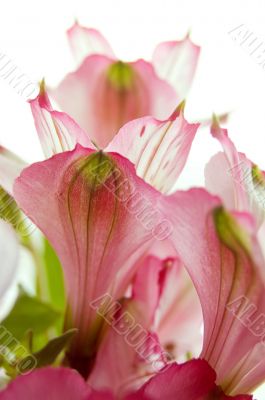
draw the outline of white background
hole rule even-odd
[[[265,42],[265,0],[142,0],[116,0],[28,1],[6,1],[0,0],[0,51],[8,55],[34,81],[38,81],[44,76],[48,84],[55,86],[74,66],[66,40],[65,32],[72,24],[75,18],[82,24],[101,30],[111,43],[117,55],[122,59],[129,60],[142,57],[149,59],[156,44],[161,41],[179,39],[191,28],[193,41],[202,46],[202,52],[196,78],[188,100],[186,114],[189,119],[210,116],[212,112],[220,113],[233,110],[228,126],[230,133],[238,148],[265,169],[265,72],[246,51],[231,39],[228,32],[240,24],[245,24],[260,40]],[[34,161],[40,159],[42,155],[28,104],[4,81],[0,79],[0,143],[15,151],[28,161]],[[188,178],[195,183],[202,183],[203,170],[196,167],[207,161],[219,145],[208,140],[208,132],[202,131],[196,141],[192,151],[193,162],[182,179],[184,187]]]

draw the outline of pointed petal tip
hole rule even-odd
[[[37,104],[41,107],[48,109],[46,110],[51,110],[51,105],[46,89],[46,84],[44,76],[39,82],[39,92],[35,98],[29,100],[29,104],[34,107]]]
[[[184,111],[186,105],[186,101],[184,98],[181,103],[178,105],[177,110],[182,111]]]
[[[180,114],[184,116],[184,112],[186,105],[186,100],[184,100],[186,99],[182,100],[173,112],[171,116],[170,115],[170,120],[175,120],[178,116],[179,118]]]
[[[194,48],[195,49],[199,52],[200,52],[201,48],[201,46],[199,44],[195,43],[193,39],[192,38],[193,31],[192,28],[190,28],[187,30],[186,37],[185,35],[184,40],[186,40],[190,42]]]
[[[211,129],[211,134],[214,136],[218,134],[222,129],[220,125],[220,120],[218,116],[216,115],[218,114],[213,113],[212,116],[212,121],[210,131]]]
[[[186,34],[185,39],[187,39],[191,40],[191,34],[192,30],[193,29],[189,28]]]
[[[45,96],[46,94],[46,87],[45,78],[43,77],[38,83],[39,91],[37,93],[36,97],[28,100],[29,104],[33,103],[41,97]]]
[[[107,56],[111,58],[116,58],[112,49],[110,45],[103,35],[96,29],[82,24],[77,18],[75,18],[73,24],[66,30],[66,34],[69,42],[70,47],[76,60],[78,65],[82,65],[81,64],[87,56],[95,54],[99,54]]]
[[[42,96],[44,95],[46,91],[46,87],[45,78],[43,77],[39,83],[39,95]]]
[[[35,103],[36,101],[38,102],[40,98],[45,98],[43,97],[47,96],[46,91],[46,86],[45,79],[44,77],[38,82],[39,90],[40,91],[36,92],[36,97],[31,98],[26,101],[31,105]]]
[[[219,119],[217,115],[218,114],[213,113],[212,116],[212,126],[219,127],[220,127],[219,123]]]
[[[68,29],[67,27],[66,34],[67,35],[71,34],[72,30],[73,30],[78,27],[80,27],[80,25],[79,21],[77,17],[74,17],[73,21],[69,27]]]

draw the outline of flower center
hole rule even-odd
[[[119,61],[114,63],[108,68],[107,75],[109,81],[113,87],[117,90],[122,91],[128,90],[132,88],[134,80],[134,72],[132,67],[127,63],[121,62],[123,61]]]

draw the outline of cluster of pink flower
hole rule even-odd
[[[251,393],[263,382],[265,375],[265,269],[263,235],[264,229],[262,205],[257,198],[265,187],[264,173],[243,154],[239,153],[215,117],[210,128],[209,140],[218,139],[222,150],[210,160],[205,169],[206,188],[194,188],[187,191],[176,190],[176,183],[186,163],[192,143],[200,124],[191,124],[184,118],[184,102],[195,72],[200,50],[187,36],[183,41],[162,43],[155,49],[152,64],[141,59],[135,62],[118,61],[107,41],[95,30],[82,27],[76,23],[68,32],[70,44],[78,63],[77,71],[68,74],[57,89],[47,89],[42,81],[39,95],[29,103],[46,160],[27,166],[3,148],[0,155],[1,184],[23,211],[43,233],[55,249],[63,268],[67,302],[64,329],[76,328],[77,332],[66,351],[60,366],[48,366],[17,377],[0,392],[0,400],[31,399],[73,399],[82,400],[105,399],[149,400],[164,399],[199,400],[252,399]],[[1,295],[14,271],[10,268],[0,285]],[[64,112],[54,111],[47,95],[59,104]],[[4,262],[13,265],[15,261],[6,256]],[[237,174],[227,173],[237,167]]]

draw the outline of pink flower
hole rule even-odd
[[[250,393],[263,381],[264,373],[264,340],[265,334],[264,261],[255,235],[253,219],[245,213],[231,215],[222,209],[217,198],[212,197],[200,190],[194,190],[186,193],[179,193],[166,199],[168,209],[172,203],[171,213],[175,216],[174,221],[179,228],[173,231],[170,237],[188,269],[200,297],[204,318],[204,344],[200,357],[208,361],[217,373],[217,382],[227,394],[236,395],[243,393]],[[148,316],[148,301],[144,300],[146,305],[145,310]],[[103,362],[102,366],[104,374],[104,359],[102,351],[101,358]],[[190,251],[194,244],[196,242],[196,251]],[[148,293],[148,285],[144,284],[145,292]],[[191,224],[196,219],[196,229]],[[101,380],[102,385],[107,382],[106,378]],[[110,349],[117,348],[117,343],[115,347],[109,345]],[[179,315],[179,309],[176,307],[176,314]],[[92,382],[95,383],[92,372]],[[110,358],[106,365],[110,365]],[[96,368],[93,375],[97,374]]]
[[[151,115],[159,119],[166,119],[174,110],[181,100],[185,98],[191,84],[197,65],[200,48],[192,43],[188,36],[184,40],[177,42],[168,42],[160,44],[155,50],[152,64],[141,59],[134,62],[124,62],[118,60],[104,37],[94,29],[87,29],[76,23],[68,32],[68,39],[79,66],[75,72],[68,74],[58,87],[50,92],[61,108],[77,121],[80,126],[87,132],[92,140],[101,148],[106,147],[121,127],[131,120],[148,115]]]
[[[153,67],[141,60],[134,63],[123,63],[116,60],[107,42],[96,32],[75,25],[69,36],[74,46],[76,36],[86,45],[90,36],[98,52],[107,54],[88,55],[75,74],[70,74],[55,93],[61,98],[64,110],[76,118],[77,122],[66,113],[53,110],[43,84],[38,97],[30,102],[36,126],[47,160],[25,168],[13,187],[13,180],[23,167],[9,152],[1,151],[0,162],[7,166],[7,179],[1,178],[20,206],[51,242],[63,266],[67,297],[65,328],[78,328],[78,333],[67,352],[65,361],[87,378],[93,389],[89,389],[80,376],[67,369],[45,369],[37,371],[28,377],[20,377],[0,394],[0,398],[15,398],[20,386],[26,384],[24,396],[40,391],[48,378],[55,396],[60,392],[71,398],[114,398],[119,394],[125,399],[159,399],[162,395],[169,399],[229,399],[230,394],[238,400],[252,398],[239,393],[250,393],[263,379],[265,370],[263,344],[265,335],[264,260],[257,236],[258,219],[244,190],[231,181],[236,196],[235,211],[227,212],[218,198],[201,189],[172,193],[188,156],[198,125],[188,123],[183,116],[183,102],[167,119],[161,120],[146,116],[127,122],[130,118],[138,117],[134,106],[139,105],[140,114],[156,114],[155,94],[158,86],[168,105],[174,89],[155,75]],[[191,56],[192,61],[178,93],[186,92],[195,69],[194,47],[187,37],[182,43],[161,44],[155,53],[154,64],[161,75],[173,68],[173,59],[181,54],[184,59]],[[168,365],[169,357],[183,356],[185,345],[177,355],[174,350],[180,344],[180,336],[192,317],[198,332],[201,321],[201,310],[204,324],[203,343],[200,358],[180,365]],[[234,166],[241,158],[225,131],[214,125],[212,131],[223,146],[228,164]],[[62,384],[70,379],[76,382],[77,392]],[[144,340],[135,344],[134,331],[137,327]],[[182,273],[184,264],[197,291],[196,295],[188,277]],[[114,301],[114,307],[101,301],[106,296]],[[76,93],[82,101],[73,102]],[[177,304],[179,314],[172,313]],[[105,149],[99,151],[94,142]],[[125,108],[121,114],[120,101]]]
[[[96,359],[94,367],[88,379],[89,384],[95,389],[99,390],[106,389],[111,390],[115,396],[128,393],[128,391],[135,390],[151,376],[164,367],[168,361],[167,356],[168,354],[159,343],[159,339],[155,330],[155,320],[160,299],[161,293],[161,275],[165,266],[163,261],[153,256],[147,256],[139,265],[131,287],[131,293],[117,302],[111,301],[108,296],[104,295],[93,303],[93,308],[96,308],[99,313],[103,310],[112,309],[111,314],[106,312],[105,320],[108,322],[109,328],[100,346]]]
[[[116,153],[95,153],[95,149],[88,137],[67,114],[53,112],[43,86],[39,95],[31,104],[40,139],[48,155],[63,151],[45,162],[36,164],[24,170],[15,187],[15,198],[29,217],[37,224],[52,243],[62,262],[68,294],[68,310],[66,327],[79,327],[78,338],[68,353],[69,361],[87,377],[93,366],[91,362],[100,348],[100,333],[103,329],[103,322],[91,307],[90,302],[108,292],[116,300],[122,296],[139,267],[139,259],[154,246],[154,238],[162,218],[167,224],[165,240],[169,238],[190,274],[200,298],[204,319],[204,347],[202,355],[216,370],[218,382],[230,393],[235,394],[242,388],[247,392],[260,382],[259,369],[251,378],[251,387],[243,382],[246,378],[246,373],[238,375],[232,386],[228,383],[239,364],[258,343],[257,338],[251,334],[251,339],[238,359],[230,357],[221,369],[206,351],[207,346],[213,346],[215,353],[223,343],[219,337],[210,336],[210,330],[219,314],[226,313],[229,321],[237,326],[237,317],[226,310],[226,302],[215,309],[209,308],[208,299],[218,302],[219,296],[233,284],[229,268],[234,268],[230,254],[223,266],[220,262],[220,248],[226,244],[225,251],[229,254],[229,244],[224,242],[213,219],[211,238],[215,251],[209,255],[208,238],[204,244],[208,216],[205,211],[211,212],[221,205],[219,201],[203,192],[196,191],[164,197],[135,175],[135,168],[138,175],[166,194],[172,190],[175,182],[185,163],[197,126],[190,125],[185,121],[181,106],[168,121],[160,122],[148,117],[127,123],[105,150]],[[202,265],[207,274],[215,265],[216,271],[212,277],[225,276],[224,287],[216,284],[200,273],[194,271]],[[228,354],[233,354],[231,349],[237,349],[239,339],[233,334],[227,344]],[[250,262],[243,267],[243,278],[253,272]],[[189,243],[197,236],[198,249],[191,253]],[[251,225],[251,218],[244,213],[239,219]],[[73,151],[66,151],[79,142],[88,149],[79,146]],[[139,223],[139,216],[147,212],[147,219],[143,217],[144,224]],[[249,297],[254,304],[262,304],[257,299]],[[264,281],[259,278],[260,292]],[[242,333],[246,337],[245,328],[241,323]],[[163,323],[158,330],[158,334],[163,331]],[[216,334],[224,329],[220,324]],[[45,210],[49,203],[49,217]],[[147,329],[154,329],[151,323]],[[122,155],[133,162],[134,166],[126,159]],[[205,257],[209,264],[205,267]],[[86,348],[94,350],[86,353]],[[169,148],[173,155],[167,153]],[[225,219],[225,213],[220,216]],[[264,263],[260,257],[259,263]]]
[[[111,312],[111,318],[105,317],[109,325],[108,331],[100,346],[94,367],[88,379],[92,387],[98,390],[109,389],[115,394],[123,394],[136,389],[144,383],[151,376],[155,374],[171,361],[177,358],[171,353],[176,351],[179,359],[186,359],[186,352],[192,350],[193,340],[199,332],[199,325],[202,321],[200,310],[198,310],[198,299],[193,298],[194,294],[178,260],[170,259],[162,259],[152,256],[147,256],[141,263],[131,285],[131,294],[116,304],[116,313]],[[115,309],[114,305],[107,296],[103,296],[94,304],[97,309]],[[193,329],[193,335],[186,330]],[[173,286],[169,288],[169,278]],[[175,307],[173,312],[172,301]],[[166,348],[169,343],[170,349]],[[176,345],[176,349],[171,347]]]
[[[95,30],[81,27],[76,23],[68,32],[69,41],[75,55],[81,65],[75,73],[69,75],[55,91],[51,91],[55,97],[63,97],[61,106],[65,112],[60,112],[53,110],[45,90],[44,81],[40,87],[40,93],[35,100],[30,101],[32,111],[44,154],[47,158],[62,151],[72,150],[77,143],[95,150],[94,142],[104,149],[109,144],[107,151],[115,151],[123,155],[136,164],[138,175],[163,192],[171,191],[185,164],[198,124],[188,124],[183,115],[184,103],[174,112],[180,100],[186,96],[194,75],[200,51],[199,47],[193,44],[188,37],[179,42],[168,42],[160,44],[154,54],[153,65],[142,60],[131,63],[118,62],[106,40]],[[0,183],[10,194],[15,179],[27,164],[5,149],[0,152]],[[173,88],[165,79],[171,82],[176,78],[177,84],[177,95]],[[76,93],[66,94],[70,101],[64,104],[65,97],[64,90]],[[104,106],[103,102],[110,102],[110,109]],[[144,117],[126,124],[124,124],[140,116]],[[87,75],[87,68],[94,73]],[[102,74],[97,79],[93,74]],[[118,133],[116,140],[110,140]],[[133,82],[134,88],[128,88]],[[98,101],[94,96],[100,96]],[[72,83],[68,85],[69,78]]]
[[[205,171],[205,176],[206,186],[211,192],[219,195],[222,199],[227,208],[236,209],[240,211],[247,211],[251,213],[255,216],[256,224],[259,230],[264,220],[264,206],[265,202],[264,195],[264,187],[265,183],[264,172],[260,171],[259,168],[242,153],[238,152],[234,144],[229,137],[227,130],[220,127],[217,119],[214,119],[211,129],[211,133],[214,138],[218,140],[222,147],[223,152],[215,155],[206,166]]]
[[[91,305],[94,300],[108,292],[116,301],[122,296],[139,266],[139,259],[157,242],[157,233],[162,234],[156,217],[162,215],[165,222],[171,224],[162,239],[171,242],[189,272],[200,298],[204,319],[204,342],[201,356],[217,371],[217,381],[227,394],[247,393],[260,383],[263,365],[256,357],[256,348],[260,346],[263,330],[253,332],[250,328],[256,321],[246,326],[238,317],[238,311],[245,310],[243,303],[236,312],[230,311],[229,306],[245,296],[256,307],[258,321],[264,310],[264,262],[255,235],[252,218],[246,213],[230,215],[221,206],[220,200],[199,189],[164,196],[136,176],[133,166],[124,158],[114,153],[107,155],[101,152],[96,153],[78,146],[75,151],[62,153],[48,160],[25,169],[15,185],[15,198],[25,212],[37,224],[52,243],[63,264],[68,295],[68,312],[65,327],[79,327],[78,338],[73,344],[68,355],[70,362],[86,376],[91,372],[91,363],[99,349],[104,322],[100,315]],[[144,211],[143,199],[148,201],[148,210],[154,210],[146,223],[137,219]],[[156,304],[150,299],[150,312],[149,327],[152,320],[152,314]],[[250,362],[252,372],[246,367]],[[47,217],[47,203],[50,211]]]
[[[215,370],[217,374],[217,382],[227,394],[250,393],[263,381],[264,371],[264,350],[263,339],[265,334],[264,319],[265,310],[264,281],[265,262],[257,238],[254,219],[249,214],[236,212],[230,214],[222,208],[219,199],[199,190],[194,190],[184,193],[176,193],[174,197],[175,201],[170,205],[170,196],[167,200],[168,204],[167,208],[173,217],[174,225],[179,227],[172,233],[171,238],[196,287],[201,303],[204,319],[204,341],[201,355]]]
[[[130,400],[159,400],[163,398],[170,400],[180,399],[185,400],[251,400],[252,396],[245,395],[233,397],[225,396],[220,389],[215,386],[215,373],[204,360],[193,360],[181,365],[173,365],[151,379],[136,392],[129,394],[124,397],[114,397],[111,392],[101,391],[95,391],[86,385],[81,376],[74,370],[63,368],[45,368],[36,370],[29,375],[21,376],[15,379],[4,391],[0,392],[0,400],[13,400],[17,399],[24,400],[46,400],[48,395],[51,400],[63,399],[68,400],[113,400],[117,399]]]
[[[202,333],[203,319],[200,302],[193,284],[181,260],[177,258],[164,259],[165,266],[163,273],[163,285],[158,307],[156,318],[155,330],[163,347],[169,352],[169,359],[173,359],[184,362],[188,357],[195,357],[199,356],[201,350],[203,337]]]
[[[206,188],[212,193],[219,195],[228,209],[233,209],[250,212],[254,216],[255,226],[260,246],[265,257],[265,247],[264,243],[265,225],[264,217],[265,197],[264,193],[265,183],[265,172],[259,169],[257,165],[247,158],[245,154],[238,152],[234,144],[228,136],[228,131],[220,127],[216,119],[212,126],[211,133],[221,144],[223,151],[213,156],[205,168],[205,180]]]
[[[184,103],[166,120],[162,122],[151,117],[146,117],[130,122],[120,129],[118,133],[106,149],[107,152],[117,152],[127,158],[134,163],[137,170],[137,174],[161,192],[168,193],[174,191],[176,182],[184,167],[199,124],[189,124],[184,117]],[[44,155],[48,158],[55,154],[65,151],[74,149],[77,143],[94,150],[96,150],[87,133],[81,129],[75,121],[65,113],[53,110],[46,92],[44,82],[41,83],[39,96],[30,102],[31,107],[40,141],[43,149]],[[2,147],[0,151],[0,185],[12,196],[14,181],[20,174],[27,164],[14,154]]]
[[[40,140],[47,157],[62,152],[62,154],[47,161],[48,165],[39,164],[48,174],[37,171],[35,176],[39,181],[40,197],[44,200],[42,189],[49,189],[53,224],[62,224],[60,230],[48,222],[47,213],[43,210],[45,221],[23,203],[23,207],[34,222],[42,229],[56,249],[65,269],[65,276],[69,297],[69,309],[66,326],[78,326],[80,336],[69,354],[73,365],[83,364],[80,360],[84,357],[84,374],[91,368],[86,360],[94,357],[98,346],[95,341],[102,324],[89,305],[89,301],[108,290],[115,296],[122,295],[137,267],[137,261],[141,254],[149,247],[150,237],[164,235],[169,228],[161,213],[147,211],[151,202],[142,194],[146,190],[150,192],[151,188],[147,184],[143,190],[139,187],[145,183],[137,178],[131,164],[120,156],[115,156],[123,166],[117,172],[128,170],[128,177],[122,173],[116,183],[116,162],[102,153],[95,154],[95,147],[87,135],[67,114],[52,110],[43,82],[38,98],[30,102]],[[149,116],[133,121],[124,126],[105,151],[116,151],[133,162],[137,169],[137,174],[165,193],[172,191],[175,183],[185,164],[198,124],[188,124],[183,115],[183,104],[166,120],[161,122]],[[98,207],[100,203],[98,197],[98,187],[93,187],[95,167],[102,162],[105,166],[100,173],[100,178],[108,177],[111,169],[113,173],[109,180],[112,190],[101,187],[102,207]],[[67,186],[74,189],[72,200],[72,210],[65,210],[68,216],[66,220],[61,203],[64,197],[68,201]],[[91,168],[85,161],[91,155],[92,180],[87,187],[83,187],[82,180],[87,177],[82,175],[82,167],[87,171]],[[142,214],[143,223],[139,227],[139,238],[135,230],[130,232],[138,214]],[[86,224],[88,208],[97,201],[97,206],[90,209],[94,223]],[[99,236],[89,244],[89,256],[83,245],[85,236],[92,238]],[[113,184],[121,187],[118,202],[113,196]],[[109,243],[107,227],[112,223],[116,233],[111,236],[111,246]],[[9,169],[11,174],[7,174],[8,184],[12,189],[14,177],[13,169]],[[129,210],[122,204],[134,193]],[[66,151],[74,148],[78,142],[88,149],[83,149],[79,146],[72,154]],[[85,349],[92,340],[93,354],[87,354]],[[112,248],[111,252],[108,248],[106,261],[104,251],[104,241]],[[30,175],[28,183],[34,191],[35,184]],[[88,187],[91,192],[91,198],[84,202]],[[80,244],[76,244],[76,231],[80,236]],[[21,170],[20,164],[13,163],[17,171]],[[87,332],[92,332],[91,338],[87,337]],[[74,222],[70,213],[75,212]],[[98,283],[97,272],[98,267],[100,270]],[[116,274],[118,279],[112,288]],[[117,250],[121,258],[116,259]],[[48,180],[41,183],[42,177]],[[55,186],[52,194],[52,181]],[[85,222],[81,229],[80,221]],[[12,157],[7,157],[7,164]],[[75,293],[79,293],[78,301]],[[108,264],[113,265],[109,270]],[[62,175],[58,175],[60,168]],[[97,284],[92,283],[95,278]],[[61,190],[61,196],[57,196]],[[150,221],[153,217],[156,221]],[[93,268],[89,268],[90,262]],[[72,186],[75,181],[76,187]]]
[[[151,117],[145,117],[130,122],[121,128],[117,134],[105,149],[105,152],[116,152],[130,160],[135,166],[137,174],[164,194],[172,191],[179,176],[184,167],[194,138],[200,124],[191,124],[187,122],[184,116],[184,103],[181,103],[172,115],[167,119],[163,121],[158,120]],[[94,150],[96,149],[88,134],[80,128],[74,120],[66,114],[52,109],[49,99],[45,90],[44,82],[42,82],[39,96],[30,102],[31,107],[35,122],[36,127],[44,153],[47,158],[55,154],[65,151],[74,149],[77,143]]]
[[[155,211],[161,194],[136,176],[134,168],[128,160],[114,153],[108,155],[101,152],[94,152],[90,149],[84,149],[79,144],[74,151],[61,153],[43,162],[35,164],[24,170],[15,185],[15,198],[22,209],[43,232],[54,247],[63,265],[68,298],[68,310],[66,320],[66,328],[75,327],[79,329],[77,338],[69,355],[73,364],[78,363],[80,368],[80,358],[85,358],[86,369],[90,367],[88,360],[92,358],[98,346],[98,337],[104,322],[91,307],[91,302],[107,292],[117,300],[123,295],[138,266],[138,260],[146,253],[153,242],[154,236],[160,240],[168,235],[171,228],[170,223],[163,217],[163,213]],[[47,215],[47,203],[50,207]]]

